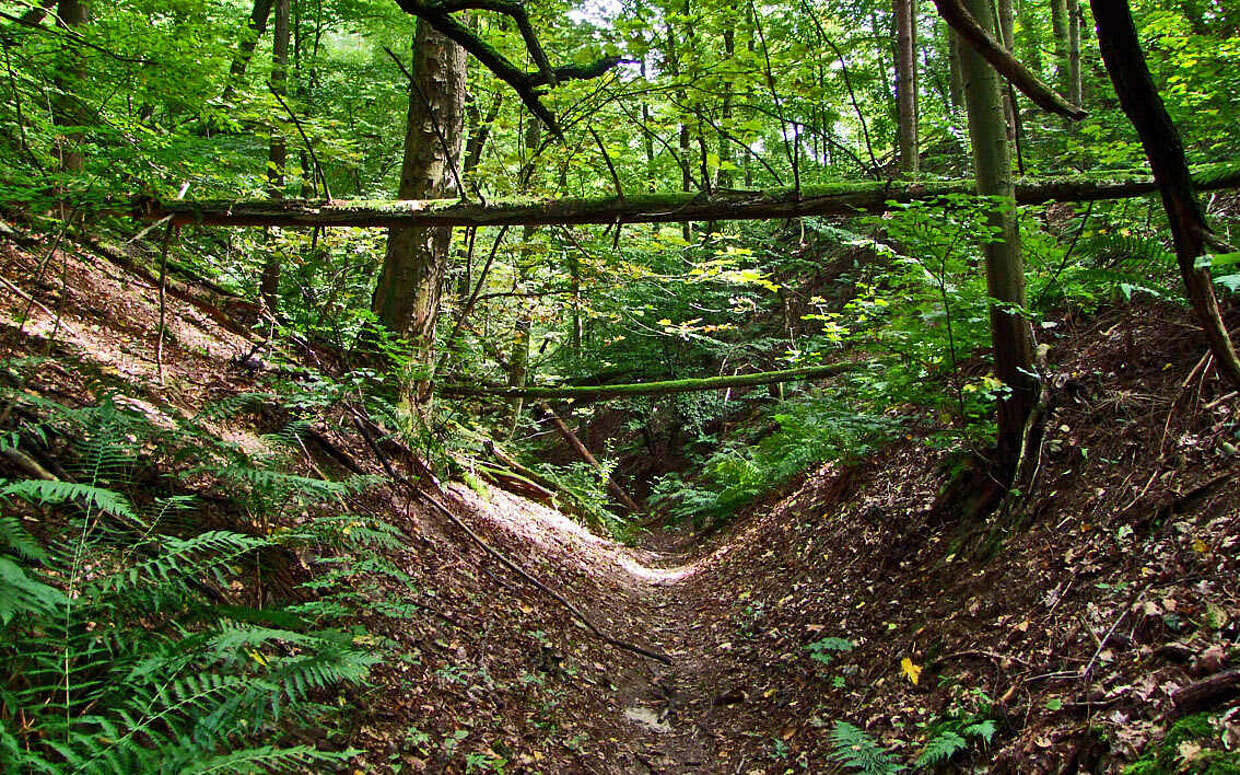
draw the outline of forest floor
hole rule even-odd
[[[833,762],[836,722],[851,722],[907,766],[948,731],[962,743],[948,766],[964,771],[1075,773],[1119,772],[1162,739],[1176,718],[1200,709],[1216,713],[1208,736],[1172,739],[1174,767],[1200,767],[1240,744],[1236,643],[1240,636],[1240,454],[1240,399],[1214,375],[1191,317],[1179,307],[1148,301],[1061,323],[1051,348],[1056,398],[1034,485],[1014,525],[960,523],[958,492],[948,486],[958,456],[926,447],[922,427],[855,465],[826,464],[775,492],[711,537],[676,540],[677,554],[630,547],[599,537],[555,510],[493,488],[444,485],[438,496],[455,520],[397,484],[373,488],[348,506],[396,521],[408,542],[387,555],[412,581],[377,578],[371,609],[356,616],[387,656],[368,681],[327,699],[345,708],[338,725],[318,731],[319,744],[367,751],[354,765],[359,772],[762,773],[850,771]],[[237,364],[253,345],[200,306],[170,296],[162,367],[156,363],[159,292],[150,282],[69,243],[35,239],[0,245],[4,357],[47,354],[27,388],[64,401],[90,402],[105,394],[158,422],[193,414],[210,402],[260,388],[278,373]],[[315,428],[356,466],[377,474],[385,470],[343,417],[324,415]],[[219,424],[219,435],[257,449],[285,415],[273,408]],[[301,594],[296,586],[322,570],[324,557],[294,557],[283,589],[234,590],[240,598]],[[604,641],[529,577],[560,594],[608,636],[667,656],[667,664]],[[306,449],[305,473],[344,474],[339,457]],[[661,531],[644,539],[650,547],[672,543]]]

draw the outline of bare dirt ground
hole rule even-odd
[[[969,723],[993,726],[989,741],[970,738],[950,767],[989,772],[1116,773],[1166,731],[1186,687],[1234,670],[1240,606],[1239,399],[1213,373],[1192,320],[1181,308],[1150,303],[1114,309],[1061,336],[1051,351],[1058,388],[1035,483],[1018,526],[962,523],[945,495],[955,458],[920,444],[923,428],[856,466],[827,465],[738,517],[727,530],[676,555],[629,547],[598,537],[562,514],[494,488],[480,492],[455,483],[439,494],[458,520],[527,574],[564,597],[606,635],[666,655],[669,665],[603,641],[561,603],[507,566],[434,508],[398,487],[376,488],[351,506],[396,520],[408,543],[390,557],[413,581],[370,589],[376,611],[358,618],[392,655],[365,684],[332,699],[350,711],[340,729],[323,733],[322,745],[364,749],[359,772],[765,773],[846,771],[832,761],[834,723],[847,720],[909,764],[937,732]],[[76,248],[52,252],[47,241],[0,247],[4,357],[48,354],[31,388],[63,400],[89,401],[110,390],[157,418],[194,412],[212,400],[256,388],[267,377],[233,363],[252,344],[192,303],[169,297],[162,367],[156,363],[158,292],[150,283]],[[324,417],[319,430],[367,472],[384,470],[341,418]],[[256,420],[218,429],[241,443],[260,444]],[[306,471],[339,472],[332,460],[307,451]],[[299,579],[319,572],[321,558],[302,557]],[[811,648],[828,637],[848,644],[828,653]],[[408,604],[400,617],[382,613],[378,603]],[[1210,707],[1221,712],[1236,700],[1225,695]],[[1224,732],[1239,735],[1233,713]]]

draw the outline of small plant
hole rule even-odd
[[[828,758],[865,775],[893,775],[905,769],[897,763],[894,757],[862,730],[855,726],[846,722],[836,722],[830,735],[830,741],[834,749]]]
[[[838,654],[853,651],[854,645],[851,640],[835,637],[827,637],[809,644],[805,647],[810,653],[810,658],[825,665],[830,665]]]

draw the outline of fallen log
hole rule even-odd
[[[502,386],[453,384],[436,386],[436,394],[445,397],[480,397],[548,399],[573,399],[579,401],[593,401],[630,396],[661,395],[688,392],[694,392],[822,378],[862,368],[866,364],[859,362],[847,362],[827,365],[739,375],[610,385],[582,386],[536,387],[515,388]]]
[[[1172,697],[1174,717],[1180,717],[1207,710],[1240,696],[1240,670],[1227,670],[1179,689]]]
[[[451,200],[184,200],[166,201],[143,197],[135,202],[131,215],[147,222],[170,218],[174,225],[313,227],[472,226],[643,223],[777,219],[807,216],[848,216],[886,211],[890,202],[906,203],[975,192],[975,183],[969,180],[909,183],[895,181],[851,183],[766,191],[721,190],[714,193],[672,192],[593,198],[565,198],[546,201],[502,200],[481,204]],[[1057,201],[1087,201],[1128,198],[1155,193],[1158,187],[1151,176],[1130,172],[1116,172],[1064,178],[1025,178],[1016,185],[1016,202],[1025,205]],[[1240,167],[1200,169],[1193,180],[1198,190],[1240,188]]]

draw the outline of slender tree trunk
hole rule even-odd
[[[1052,29],[1056,68],[1056,83],[1061,94],[1068,94],[1070,90],[1069,41],[1068,0],[1051,0],[1051,7]]]
[[[1205,333],[1218,368],[1233,384],[1240,386],[1240,361],[1220,314],[1209,269],[1196,267],[1197,258],[1204,253],[1210,231],[1196,197],[1181,138],[1166,109],[1150,74],[1131,14],[1127,0],[1091,0],[1102,57],[1123,109],[1138,132],[1159,188],[1175,245],[1178,264],[1191,302]]]
[[[733,178],[732,171],[726,168],[733,162],[732,147],[730,141],[721,134],[718,140],[718,153],[720,164],[716,180],[717,188],[731,188],[733,184]],[[724,78],[720,117],[721,125],[725,131],[731,132],[733,94],[730,79]],[[725,66],[731,66],[735,50],[735,30],[733,26],[734,20],[729,20],[728,27],[723,31],[724,54]]]
[[[524,388],[528,382],[532,323],[535,300],[519,298],[517,302],[518,309],[515,321],[508,373],[508,386],[514,388]],[[526,224],[523,228],[517,268],[518,290],[525,291],[524,285],[529,271],[537,227]],[[539,145],[541,137],[541,122],[531,114],[525,131],[525,146],[529,155],[525,168],[531,172],[527,179],[532,178],[534,160],[533,156]],[[524,403],[523,397],[517,396],[510,400],[509,435],[514,434],[518,426]]]
[[[466,86],[466,52],[459,45],[446,39],[420,18],[413,44],[413,63],[404,154],[398,195],[405,199],[449,196],[454,189],[453,168],[460,154]],[[411,412],[428,408],[430,400],[430,380],[434,359],[434,333],[452,230],[447,227],[393,227],[389,232],[385,259],[371,305],[380,323],[410,344],[412,372],[404,381]]]
[[[896,60],[899,167],[902,174],[912,176],[917,173],[919,166],[917,98],[916,15],[916,0],[895,0],[894,8],[897,27],[897,56]]]
[[[247,24],[247,35],[241,41],[230,66],[228,81],[222,94],[222,101],[229,102],[234,97],[236,86],[244,76],[252,57],[258,41],[264,33],[275,0],[254,0],[253,8]]]
[[[1083,95],[1081,65],[1081,31],[1083,15],[1080,0],[1067,0],[1068,30],[1068,73],[1069,81],[1067,95],[1070,102],[1075,105],[1082,105]]]
[[[949,84],[951,103],[952,109],[958,109],[964,106],[963,79],[960,64],[960,53],[961,43],[958,36],[950,26],[943,23],[946,28],[950,77]]]
[[[287,72],[291,27],[290,22],[291,0],[275,0],[275,23],[273,41],[273,64],[270,84],[272,92],[282,98],[287,92]],[[268,167],[268,194],[271,199],[276,200],[283,198],[287,157],[287,143],[280,124],[273,123],[271,127]],[[278,312],[279,298],[278,294],[281,272],[281,260],[273,250],[266,259],[260,281],[260,295],[269,312],[274,315]]]
[[[693,179],[690,162],[692,133],[688,124],[682,118],[678,131],[678,144],[680,159],[682,183],[681,190],[687,192],[693,190]],[[676,28],[669,23],[667,33],[668,38],[667,63],[670,72],[674,78],[680,76],[680,63],[677,42]],[[692,225],[689,221],[681,224],[683,239],[687,242],[692,242]],[[682,89],[677,92],[682,111],[687,109],[688,93]],[[684,11],[688,17],[689,9],[688,0],[686,0]]]
[[[1024,274],[1008,139],[1006,132],[999,76],[972,47],[961,46],[961,59],[978,195],[996,198],[996,204],[988,217],[996,236],[985,245],[987,285],[991,299],[990,318],[996,377],[1008,387],[1009,393],[1000,400],[998,410],[997,469],[1006,483],[1014,473],[1019,455],[1025,422],[1036,400],[1031,326],[1020,311],[1025,305]],[[995,29],[990,0],[966,0],[966,6],[984,28]]]
[[[58,127],[73,128],[67,133],[59,131],[55,141],[55,151],[59,161],[60,169],[66,172],[81,172],[84,168],[84,157],[81,147],[80,129],[85,122],[86,114],[78,94],[85,80],[79,53],[75,46],[66,46],[64,50],[64,62],[61,72],[56,75],[56,83],[59,93],[54,97],[52,106],[53,120]],[[70,29],[84,25],[89,19],[89,0],[60,0],[57,4],[57,15],[59,23]]]

